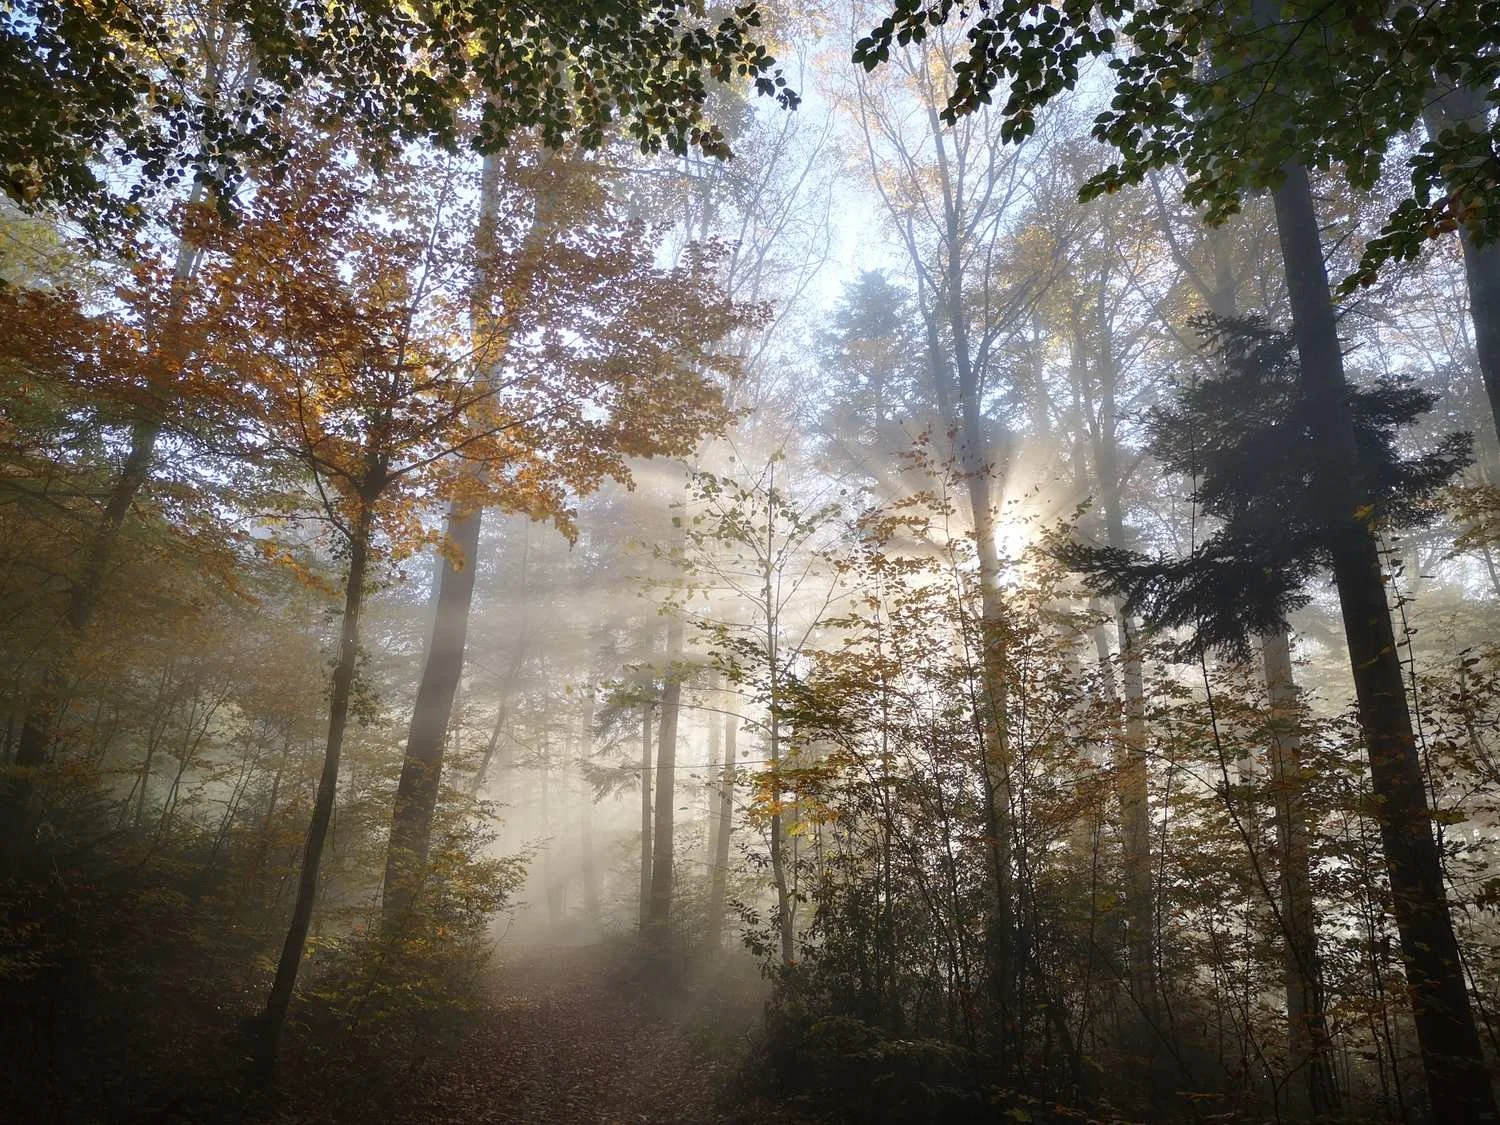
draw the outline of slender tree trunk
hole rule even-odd
[[[1305,1109],[1317,1117],[1337,1112],[1339,1099],[1332,1064],[1332,1044],[1326,1021],[1310,871],[1310,835],[1303,780],[1298,700],[1287,634],[1283,631],[1262,636],[1262,665],[1270,703],[1272,796],[1280,862],[1278,871],[1283,942],[1285,988],[1289,1036],[1288,1071],[1296,1077]]]
[[[676,747],[682,689],[683,622],[680,613],[674,611],[668,620],[666,657],[655,776],[654,837],[648,911],[648,939],[661,952],[665,951],[671,912],[674,885]]]
[[[652,738],[651,703],[643,705],[641,720],[641,745],[640,766],[641,788],[640,853],[639,931],[644,935],[647,929],[651,897],[653,870],[653,856],[652,759]]]
[[[505,692],[499,700],[495,717],[479,765],[469,783],[468,790],[470,798],[477,798],[482,790],[492,763],[495,757],[508,715],[508,703],[509,693]]]
[[[1271,782],[1275,827],[1279,853],[1278,884],[1283,942],[1283,970],[1288,1029],[1288,1072],[1294,1084],[1296,1109],[1319,1117],[1337,1113],[1340,1103],[1331,1038],[1327,1024],[1311,877],[1310,832],[1301,755],[1301,716],[1288,630],[1282,629],[1261,636],[1262,671],[1269,703]],[[1204,295],[1214,316],[1227,319],[1237,314],[1237,279],[1230,260],[1230,245],[1224,227],[1209,227],[1206,232],[1213,263],[1213,285]]]
[[[566,906],[566,875],[555,841],[543,853],[541,866],[550,923],[554,930],[564,922]],[[541,779],[540,810],[542,823],[550,826],[553,822],[551,782],[553,761],[550,739],[544,727],[541,746]]]
[[[945,301],[954,343],[960,429],[959,459],[970,501],[979,571],[982,713],[984,795],[995,910],[990,937],[990,953],[1004,1025],[1010,1025],[1011,998],[1020,961],[1013,947],[1016,941],[1011,845],[1012,833],[1008,675],[1008,627],[1000,577],[1001,570],[991,482],[996,473],[980,397],[978,373],[974,370],[961,304],[962,280],[957,231],[950,233],[950,291]]]
[[[1133,997],[1149,1015],[1155,1012],[1157,996],[1155,965],[1155,919],[1149,799],[1148,744],[1143,668],[1134,626],[1126,614],[1116,611],[1124,717],[1116,783],[1120,802],[1129,979]],[[1121,550],[1128,549],[1124,520],[1124,476],[1118,449],[1118,376],[1113,349],[1114,335],[1106,304],[1107,285],[1101,278],[1097,304],[1095,369],[1100,391],[1099,416],[1088,426],[1093,444],[1094,461],[1109,546]],[[1082,361],[1082,346],[1075,348],[1075,362]],[[1082,371],[1075,371],[1075,380],[1081,380]]]
[[[1156,1008],[1155,921],[1147,759],[1147,730],[1142,662],[1131,621],[1122,612],[1116,616],[1121,642],[1121,680],[1124,703],[1124,734],[1119,779],[1126,898],[1128,962],[1132,989],[1138,1002],[1150,1013]]]
[[[717,815],[717,802],[723,766],[721,754],[722,745],[721,738],[722,729],[718,720],[717,711],[721,698],[721,676],[717,670],[710,671],[704,706],[708,717],[707,731],[708,779],[706,786],[707,805],[706,809],[707,835],[705,851],[705,873],[711,877],[717,849],[719,823]]]
[[[724,722],[724,748],[723,769],[719,782],[716,815],[717,827],[709,896],[707,930],[707,946],[712,951],[720,950],[722,943],[730,849],[733,830],[734,799],[737,769],[737,739],[739,718],[734,700],[726,699]]]
[[[590,922],[597,924],[601,918],[601,891],[599,867],[595,855],[593,819],[594,804],[585,781],[579,788],[580,821],[579,826],[579,844],[584,911]],[[592,759],[595,705],[594,687],[591,682],[584,688],[584,704],[580,722],[581,729],[579,743],[581,761],[587,762]],[[581,772],[575,771],[575,776],[582,780]]]
[[[775,585],[775,478],[773,464],[767,500],[767,532],[763,565],[763,599],[765,611],[765,633],[764,638],[768,672],[767,759],[773,780],[772,809],[769,820],[772,878],[776,899],[777,928],[782,967],[791,967],[796,961],[791,896],[785,854],[785,830],[780,771],[781,760],[779,650],[779,609]]]
[[[1441,1121],[1483,1122],[1496,1120],[1495,1099],[1468,996],[1460,954],[1448,908],[1442,872],[1374,535],[1363,514],[1369,511],[1350,409],[1339,341],[1312,192],[1304,167],[1290,163],[1273,195],[1303,386],[1314,408],[1317,489],[1327,512],[1333,565],[1375,795],[1379,801],[1378,818],[1415,1023],[1434,1114]]]
[[[0,785],[0,823],[4,826],[6,854],[13,859],[25,848],[31,833],[34,775],[49,759],[55,721],[66,700],[68,673],[80,635],[92,622],[118,535],[138,493],[148,479],[161,426],[157,421],[139,421],[131,429],[131,445],[96,527],[80,574],[71,589],[58,638],[57,650],[43,672],[25,712],[12,765],[24,770]]]
[[[358,657],[360,619],[372,521],[371,504],[362,504],[351,548],[337,661],[332,678],[328,730],[324,761],[315,796],[313,812],[305,844],[297,896],[289,928],[262,1021],[255,1053],[256,1074],[264,1082],[274,1074],[278,1049],[305,948],[318,888],[319,867],[333,812],[341,754]]]
[[[166,737],[167,728],[173,708],[169,700],[169,688],[176,665],[175,653],[164,666],[156,688],[153,714],[147,731],[146,750],[140,776],[133,823],[133,827],[137,832],[144,829],[149,786],[153,774],[156,752]]]
[[[1340,1100],[1334,1067],[1333,1046],[1326,1019],[1310,864],[1310,832],[1301,755],[1300,711],[1288,630],[1282,629],[1261,636],[1262,671],[1269,703],[1271,784],[1279,857],[1278,884],[1283,942],[1283,969],[1288,1029],[1288,1070],[1294,1084],[1297,1110],[1320,1117],[1338,1112]],[[1238,287],[1226,231],[1220,226],[1206,229],[1213,265],[1213,286],[1204,294],[1214,315],[1223,319],[1236,316]]]
[[[515,642],[515,649],[497,700],[496,716],[479,765],[469,784],[469,795],[476,798],[483,787],[496,754],[510,711],[510,703],[518,685],[521,672],[526,660],[530,629],[523,627]],[[520,572],[517,586],[523,596],[528,588],[528,576],[530,525],[526,523],[522,530],[522,554]]]
[[[925,308],[921,254],[908,225],[907,245],[919,277],[919,302],[923,302],[929,364],[934,393],[944,419],[958,437],[958,457],[969,498],[978,557],[980,596],[980,701],[976,724],[981,743],[982,786],[994,908],[989,928],[988,946],[992,985],[1000,1009],[1002,1050],[1008,1046],[1016,968],[1025,958],[1017,955],[1011,847],[1012,842],[1006,612],[1002,592],[991,482],[995,469],[981,397],[980,376],[971,347],[965,289],[963,187],[953,171],[947,134],[934,107],[926,107],[943,209],[943,239],[937,284],[930,309]],[[949,329],[953,379],[938,331],[939,320]]]

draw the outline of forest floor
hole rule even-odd
[[[756,1057],[769,989],[753,958],[729,952],[709,968],[682,968],[669,988],[647,967],[630,936],[580,943],[574,934],[549,941],[503,941],[464,1012],[431,1011],[416,1021],[369,1019],[355,1028],[319,1009],[316,987],[300,999],[299,1024],[285,1039],[279,1082],[269,1091],[246,1084],[248,1048],[264,984],[216,973],[215,944],[165,941],[160,949],[130,943],[124,952],[92,939],[108,956],[64,958],[10,990],[16,1004],[0,1003],[0,1120],[68,1125],[344,1125],[374,1121],[402,1125],[633,1125],[637,1123],[743,1125],[775,1118],[786,1125],[807,1121],[790,1106],[772,1107],[749,1091],[744,1066]]]
[[[727,1094],[761,1014],[764,985],[742,966],[662,992],[618,946],[605,945],[572,949],[553,949],[521,955],[497,966],[487,999],[452,1059],[427,1069],[402,1100],[392,1119],[405,1125],[476,1125],[555,1122],[559,1125],[625,1125],[629,1123],[705,1123],[745,1121],[753,1107],[734,1104]]]

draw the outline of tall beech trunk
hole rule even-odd
[[[435,589],[433,627],[426,647],[423,670],[410,722],[403,763],[394,802],[382,901],[383,924],[387,931],[398,929],[409,915],[425,876],[433,819],[440,785],[447,730],[462,673],[482,522],[482,509],[467,510],[455,503],[448,507],[446,529],[450,550],[442,555]],[[481,262],[480,299],[488,299],[491,283],[488,262],[496,251],[495,238],[498,215],[500,166],[497,158],[489,154],[482,164],[479,212],[474,243]],[[484,316],[477,300],[471,312],[472,329],[477,336]]]
[[[653,869],[653,859],[652,756],[652,705],[648,703],[643,706],[641,720],[641,744],[640,767],[641,789],[640,848],[640,880],[638,926],[643,936],[647,929],[651,896]]]
[[[451,555],[445,554],[434,597],[434,621],[425,656],[424,669],[412,713],[402,770],[395,797],[381,908],[386,929],[403,926],[419,894],[427,866],[433,818],[439,792],[446,737],[456,692],[461,678],[474,585],[481,524],[481,511],[461,512],[450,510],[447,526]]]
[[[1314,200],[1305,167],[1289,163],[1273,196],[1303,387],[1313,406],[1316,489],[1327,513],[1333,569],[1348,647],[1361,727],[1367,744],[1378,819],[1415,1024],[1434,1115],[1439,1121],[1494,1122],[1497,1107],[1466,988],[1464,972],[1447,902],[1442,871],[1374,534],[1366,519],[1368,493],[1363,481]]]
[[[433,819],[440,783],[447,731],[462,672],[482,522],[482,510],[451,504],[446,519],[452,552],[443,556],[434,605],[434,621],[408,734],[403,767],[394,802],[383,902],[383,920],[388,930],[408,914],[425,875]],[[497,156],[486,156],[481,173],[479,217],[474,242],[480,262],[479,295],[486,301],[493,295],[492,259],[495,253],[499,205],[500,164]],[[538,197],[535,215],[522,244],[523,264],[535,260],[553,226],[555,206]],[[507,296],[501,317],[513,318],[516,303],[525,300],[541,265],[521,271],[521,279]],[[476,341],[475,354],[486,352],[486,365],[491,372],[503,361],[503,348],[484,348]],[[476,302],[470,316],[476,338],[491,315]]]
[[[722,948],[730,848],[733,831],[734,798],[737,770],[737,739],[739,718],[734,700],[726,698],[723,733],[724,757],[717,793],[715,848],[710,882],[706,941],[710,951]]]
[[[1263,671],[1270,707],[1271,785],[1279,856],[1278,873],[1288,1031],[1288,1071],[1294,1075],[1302,1108],[1318,1117],[1338,1110],[1339,1100],[1332,1056],[1332,1043],[1326,1020],[1310,871],[1310,836],[1302,765],[1298,699],[1287,632],[1280,631],[1263,635],[1261,646]]]
[[[675,790],[676,748],[682,689],[683,620],[680,613],[674,611],[668,620],[666,655],[655,771],[654,835],[647,917],[647,936],[655,944],[665,944],[670,919],[674,887],[675,829]]]
[[[566,911],[566,872],[555,843],[543,851],[540,865],[548,911],[549,922],[554,929],[562,924]],[[539,808],[541,824],[553,825],[553,802],[551,780],[553,769],[553,752],[549,736],[545,728],[542,733],[540,747],[540,795]]]
[[[320,862],[333,812],[341,753],[358,656],[359,627],[372,524],[372,502],[362,503],[352,540],[337,661],[332,678],[328,730],[323,767],[318,781],[291,921],[262,1020],[254,1058],[257,1077],[266,1082],[274,1073],[279,1045],[304,952],[317,893]]]
[[[1136,1000],[1150,1013],[1156,1009],[1155,926],[1147,757],[1148,732],[1145,711],[1143,667],[1132,622],[1120,612],[1116,619],[1120,638],[1121,682],[1124,705],[1124,718],[1118,788],[1120,802],[1126,903],[1128,964],[1131,984]]]
[[[1260,636],[1262,671],[1269,704],[1271,784],[1274,826],[1278,843],[1277,889],[1282,929],[1283,979],[1287,1018],[1288,1048],[1287,1070],[1293,1081],[1294,1110],[1320,1117],[1337,1113],[1340,1104],[1331,1037],[1328,1029],[1311,878],[1310,832],[1301,755],[1301,718],[1289,631],[1284,628]],[[1206,230],[1213,266],[1213,283],[1200,289],[1215,316],[1228,319],[1238,313],[1238,279],[1232,266],[1230,244],[1224,227],[1211,227]]]
[[[1469,310],[1475,334],[1475,350],[1492,417],[1492,426],[1500,437],[1500,244],[1476,245],[1465,226],[1460,225],[1459,234],[1469,295]],[[1430,99],[1424,112],[1424,122],[1429,136],[1434,138],[1447,128],[1466,123],[1481,131],[1485,130],[1490,106],[1481,92],[1465,87],[1456,87],[1446,79],[1438,79],[1434,98]]]

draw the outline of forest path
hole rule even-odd
[[[394,1119],[412,1125],[477,1125],[525,1123],[572,1125],[635,1125],[639,1123],[709,1123],[727,1120],[715,1104],[742,1047],[746,1012],[743,1003],[732,1003],[733,1015],[716,1007],[706,994],[678,993],[670,1004],[657,1000],[617,947],[598,946],[531,953],[498,966],[488,1004],[451,1063],[435,1068]]]

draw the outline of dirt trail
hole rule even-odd
[[[678,994],[670,1012],[647,1002],[648,991],[616,951],[594,947],[534,954],[499,967],[489,1005],[451,1063],[424,1080],[394,1119],[407,1125],[487,1125],[491,1123],[557,1123],[561,1125],[637,1125],[641,1123],[711,1123],[728,1120],[717,1101],[732,1065],[737,1032],[754,1014],[742,1001],[715,1012],[705,995]]]

